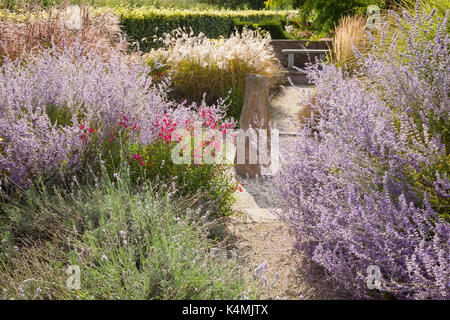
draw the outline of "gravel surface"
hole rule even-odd
[[[267,263],[267,270],[256,277],[263,287],[262,299],[291,299],[295,300],[308,299],[344,299],[348,297],[336,290],[336,286],[327,279],[323,270],[307,258],[302,256],[293,249],[294,239],[286,225],[277,217],[276,212],[281,206],[281,200],[276,195],[276,186],[271,176],[254,178],[252,179],[236,176],[236,180],[243,184],[243,192],[237,194],[237,200],[234,208],[238,213],[229,217],[227,224],[228,231],[237,239],[236,248],[239,259],[246,267],[251,266],[250,270],[254,270],[261,264]],[[313,91],[314,87],[302,87],[298,88],[288,87],[282,89],[273,96],[271,102],[271,120],[281,132],[290,133],[296,133],[298,124],[297,114],[306,100]],[[280,135],[280,146],[295,140],[295,136],[287,135]],[[250,279],[255,277],[254,273],[249,271],[247,275]],[[263,279],[263,275],[267,282]]]

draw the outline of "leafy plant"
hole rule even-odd
[[[350,15],[365,14],[369,5],[376,5],[383,9],[387,8],[390,3],[389,1],[380,0],[374,1],[370,0],[352,0],[348,1],[332,0],[296,0],[294,3],[294,7],[298,8],[298,15],[295,20],[298,28],[303,31],[310,31],[314,33],[325,35],[329,34],[335,27],[339,20],[345,16]]]
[[[245,28],[251,30],[257,30],[261,32],[265,32],[269,33],[272,39],[290,39],[289,35],[284,31],[284,27],[286,24],[286,20],[281,19],[280,21],[272,20],[261,21],[257,23],[250,21],[243,21],[235,20],[234,23],[235,26],[240,33]]]

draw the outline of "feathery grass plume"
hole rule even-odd
[[[189,33],[182,29],[177,29],[159,40],[164,42],[165,47],[151,52],[148,57],[149,61],[156,58],[162,61],[170,71],[173,80],[174,92],[193,101],[201,101],[206,93],[206,102],[211,103],[230,94],[232,102],[228,111],[228,115],[238,118],[243,104],[246,76],[250,73],[256,73],[266,76],[272,86],[278,82],[281,76],[281,67],[270,44],[270,35],[261,35],[259,32],[245,29],[240,33],[236,31],[228,38],[210,39],[202,34],[195,36],[192,31]]]
[[[354,16],[346,16],[341,19],[335,29],[335,36],[333,40],[333,49],[334,55],[333,59],[337,66],[338,66],[349,72],[353,71],[357,64],[357,59],[354,53],[354,47],[360,52],[363,53],[367,52],[369,44],[366,32],[366,20],[364,16],[360,15],[356,15]]]

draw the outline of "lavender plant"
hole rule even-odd
[[[132,59],[112,50],[107,61],[88,48],[87,44],[79,42],[62,50],[56,47],[45,50],[39,54],[25,56],[14,61],[6,60],[0,70],[0,179],[3,192],[17,188],[26,189],[38,179],[59,181],[65,177],[70,176],[99,160],[98,155],[90,152],[94,142],[107,157],[111,150],[107,150],[108,142],[116,138],[116,133],[123,129],[128,129],[127,141],[145,146],[159,139],[158,119],[169,117],[174,121],[184,123],[187,118],[193,120],[200,118],[199,111],[200,106],[173,103],[167,97],[169,82],[168,78],[155,84],[150,74],[151,70],[138,54]],[[224,105],[207,107],[216,121],[220,121],[224,113]]]
[[[395,297],[401,299],[450,299],[450,201],[450,184],[448,179],[450,170],[449,142],[450,106],[448,98],[449,89],[449,37],[446,31],[448,15],[432,26],[433,20],[417,8],[416,16],[389,14],[396,17],[398,24],[394,38],[381,36],[381,44],[369,34],[374,49],[366,57],[357,52],[361,73],[356,77],[349,77],[340,69],[332,65],[310,65],[309,76],[319,92],[313,103],[318,115],[301,129],[299,138],[286,155],[286,161],[278,178],[280,191],[285,200],[286,207],[281,214],[296,234],[296,247],[320,265],[347,290],[359,298]],[[374,289],[366,284],[371,275],[367,274],[368,266],[379,266],[381,273],[381,287]],[[435,36],[430,39],[423,38],[432,27],[436,28]],[[406,23],[411,27],[401,28]]]

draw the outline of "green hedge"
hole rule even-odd
[[[248,21],[244,21],[234,20],[234,24],[240,32],[244,28],[242,27],[246,27],[252,30],[260,29],[264,31],[269,32],[273,40],[274,39],[288,39],[290,38],[288,34],[284,29],[284,27],[286,24],[286,19],[280,19],[279,21],[273,20],[266,20],[258,22]]]
[[[222,10],[196,11],[180,10],[145,8],[118,8],[114,11],[119,15],[123,31],[134,41],[138,41],[143,51],[160,46],[161,44],[153,41],[154,36],[162,37],[164,33],[169,33],[176,28],[181,27],[191,28],[197,34],[202,32],[209,38],[217,38],[221,36],[227,37],[236,27],[242,27],[242,20],[253,27],[260,22],[264,25],[268,25],[267,29],[276,39],[279,36],[285,37],[282,32],[282,21],[285,21],[286,16],[291,11],[280,11],[254,10],[240,11]],[[146,41],[142,41],[145,37]]]

